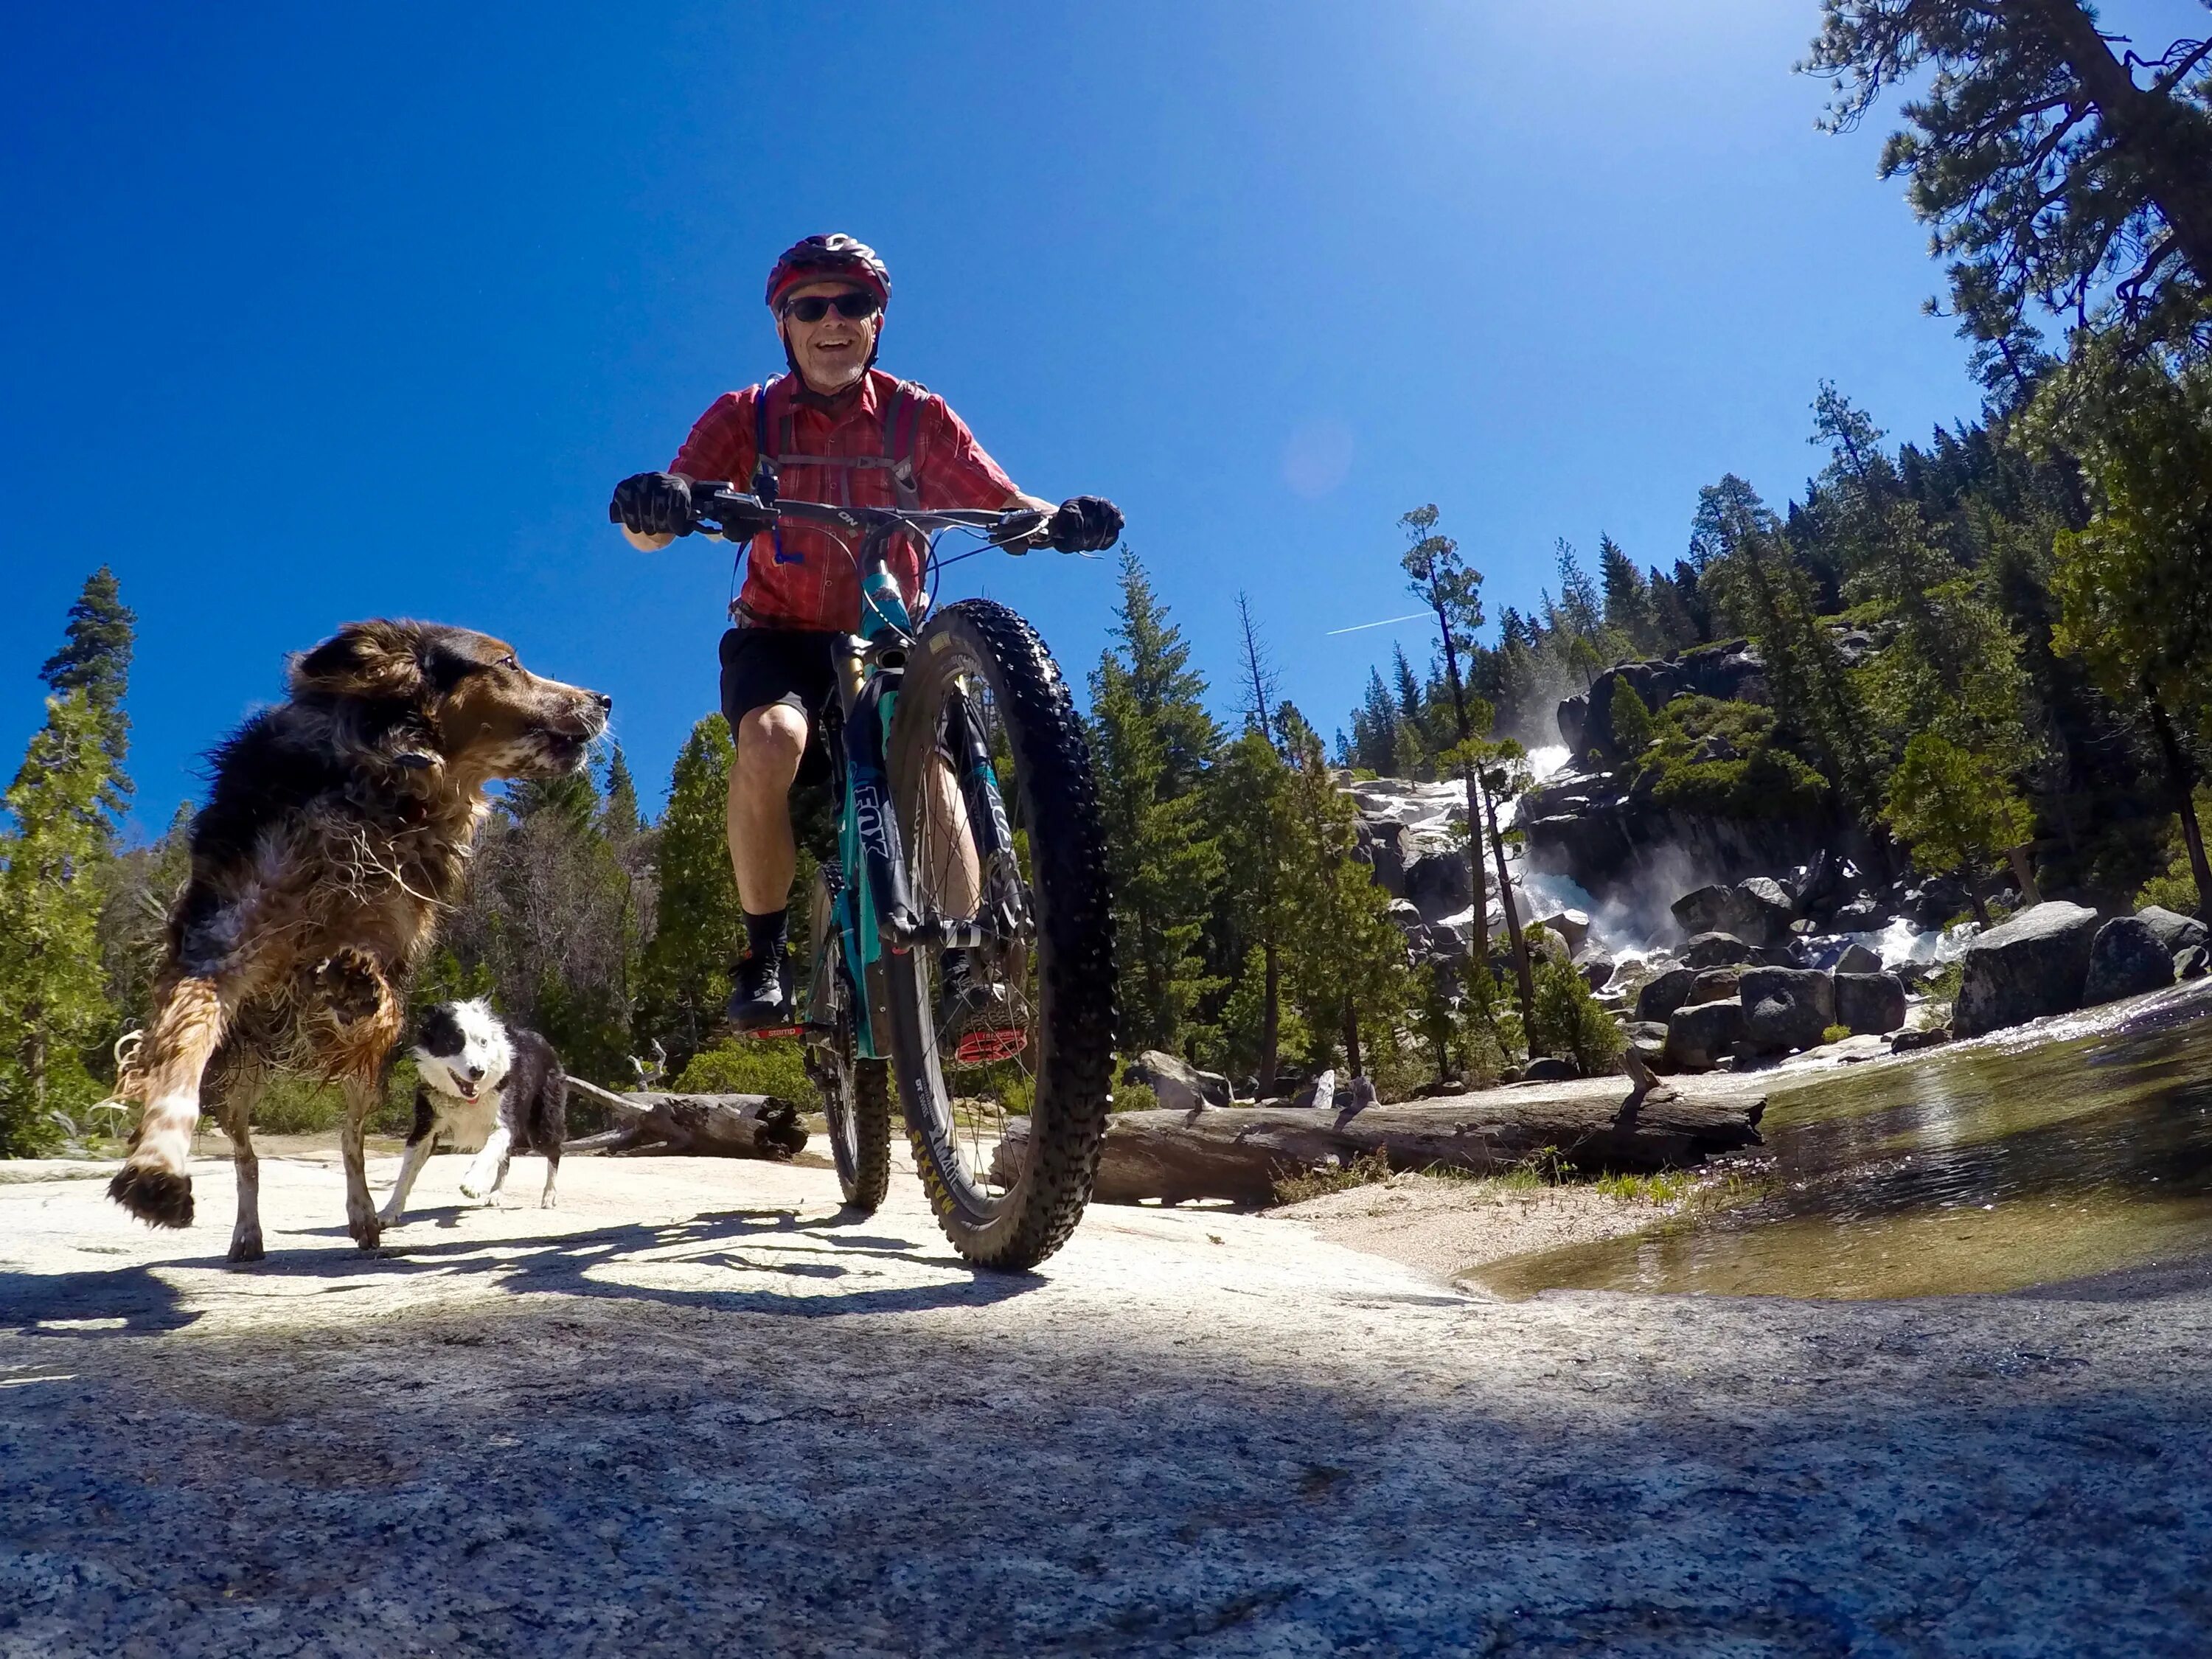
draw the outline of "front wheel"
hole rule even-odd
[[[948,605],[924,628],[910,653],[890,733],[888,767],[914,905],[925,921],[984,923],[965,963],[964,988],[988,990],[983,1012],[946,984],[945,955],[920,946],[885,956],[890,1046],[919,1172],[942,1228],[963,1257],[994,1268],[1027,1269],[1053,1254],[1073,1231],[1089,1198],[1110,1098],[1115,965],[1105,846],[1087,739],[1065,682],[1036,634],[1012,611],[986,600]]]

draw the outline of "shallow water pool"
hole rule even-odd
[[[2079,1018],[2037,1040],[1978,1044],[1831,1073],[1772,1092],[1762,1126],[1768,1148],[1746,1169],[1753,1196],[1692,1212],[1650,1232],[1496,1261],[1462,1275],[1462,1281],[1516,1299],[1553,1288],[1833,1298],[1889,1297],[2008,1291],[2212,1251],[2212,998],[2193,986],[2149,1004]]]

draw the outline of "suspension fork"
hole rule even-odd
[[[948,698],[940,747],[957,781],[965,805],[980,875],[977,922],[984,933],[1010,939],[1021,931],[1029,920],[1013,836],[989,751],[963,678]]]

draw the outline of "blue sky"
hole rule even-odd
[[[1551,584],[1555,538],[1592,550],[1602,528],[1646,564],[1680,554],[1698,486],[1738,471],[1780,505],[1819,464],[1805,441],[1816,380],[1832,376],[1894,433],[1917,434],[1976,409],[1958,343],[1917,307],[1939,279],[1896,186],[1874,176],[1880,130],[1838,140],[1813,130],[1822,88],[1790,72],[1818,21],[1812,0],[1551,0],[1550,3],[926,5],[589,7],[549,1],[523,8],[48,7],[15,15],[0,82],[0,202],[13,252],[0,265],[0,469],[9,599],[0,614],[0,748],[13,755],[41,715],[35,674],[86,572],[111,562],[142,623],[132,702],[141,823],[158,830],[221,732],[278,689],[282,656],[362,614],[432,616],[506,635],[538,670],[612,693],[619,733],[653,795],[688,726],[713,706],[728,550],[699,540],[639,556],[604,521],[612,480],[664,461],[709,400],[781,367],[759,292],[765,264],[800,234],[842,228],[883,250],[896,283],[884,363],[945,393],[1026,489],[1113,495],[1173,613],[1228,692],[1236,592],[1249,589],[1293,698],[1330,730],[1395,638],[1425,655],[1417,626],[1328,638],[1328,629],[1403,612],[1396,515],[1430,500],[1487,575],[1492,613]],[[1110,562],[968,562],[947,591],[988,591],[1030,613],[1075,677],[1097,659],[1115,595]],[[2203,15],[2192,0],[2140,0],[2106,16],[2179,27]]]

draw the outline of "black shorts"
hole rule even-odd
[[[836,677],[830,647],[841,635],[830,631],[752,627],[727,629],[720,645],[721,707],[734,737],[742,717],[757,709],[781,702],[800,713],[809,723],[809,740],[798,777],[802,783],[817,782],[828,775],[828,756],[820,738],[820,714],[835,694]]]

